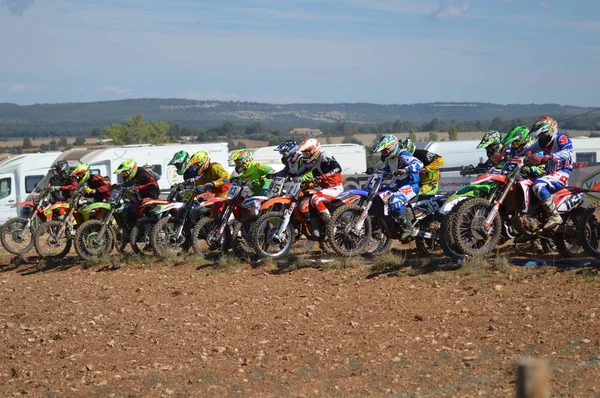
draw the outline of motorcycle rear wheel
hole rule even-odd
[[[583,248],[588,255],[597,259],[600,259],[600,207],[590,207],[585,209],[578,223],[578,232],[579,240],[583,247]]]

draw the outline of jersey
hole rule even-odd
[[[54,201],[66,201],[70,199],[72,191],[78,188],[79,184],[77,177],[69,175],[65,176],[66,177],[53,176],[50,178],[49,183],[50,186],[61,186],[59,191],[52,192],[52,197]]]
[[[256,195],[262,195],[266,194],[271,183],[271,179],[267,179],[264,177],[275,172],[271,167],[260,163],[252,161],[248,166],[242,173],[238,175],[242,181],[252,181],[251,191]]]
[[[160,191],[158,183],[156,179],[152,173],[143,167],[138,167],[137,171],[135,175],[131,181],[123,183],[123,185],[128,187],[133,186],[137,186],[139,190],[139,194],[142,199],[149,197],[152,198],[158,198],[160,194]]]
[[[396,170],[405,169],[408,173],[405,178],[395,180],[393,184],[388,187],[391,189],[396,190],[405,185],[410,185],[417,188],[417,192],[420,179],[419,176],[419,171],[424,168],[423,163],[409,152],[405,150],[402,150],[397,157]],[[388,172],[393,172],[392,166],[390,163],[394,160],[392,159],[384,165],[384,170]]]
[[[335,187],[342,187],[342,170],[340,165],[335,158],[326,152],[323,152],[319,158],[313,164],[306,164],[312,173],[313,179],[318,178],[318,185],[324,189]]]
[[[573,168],[573,157],[574,151],[572,142],[566,134],[562,132],[558,132],[556,136],[550,144],[544,148],[541,148],[538,141],[535,142],[530,146],[523,150],[524,153],[529,152],[533,153],[542,152],[544,156],[549,156],[551,157],[550,161],[546,163],[546,175],[556,171],[566,172],[570,174]]]
[[[426,172],[420,176],[419,185],[423,186],[424,185],[430,184],[439,180],[440,176],[439,170],[444,163],[444,159],[442,156],[424,149],[415,149],[413,156],[423,163],[423,170]]]
[[[213,183],[214,187],[210,191],[219,197],[225,197],[231,183],[227,183],[223,180],[230,178],[230,174],[218,163],[214,163],[209,163],[206,169],[201,175],[197,175],[197,171],[194,167],[194,175],[188,178],[194,178],[197,185],[203,185],[209,183]]]

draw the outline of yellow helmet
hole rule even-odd
[[[206,151],[202,150],[194,153],[191,157],[187,164],[187,168],[193,165],[197,166],[197,171],[198,175],[204,172],[208,166],[210,162],[209,155]]]
[[[246,149],[242,149],[237,151],[232,154],[231,158],[235,164],[236,168],[240,168],[242,170],[246,170],[250,164],[253,160],[252,152]]]

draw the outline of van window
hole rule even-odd
[[[90,173],[93,175],[101,174],[100,173],[100,169],[90,169]]]
[[[11,177],[6,177],[8,178],[4,178],[0,179],[0,199],[2,199],[8,197],[11,193]]]
[[[576,161],[578,162],[582,162],[595,163],[596,161],[596,153],[594,152],[579,152],[577,153],[576,154]]]
[[[25,179],[25,189],[26,193],[30,193],[35,189],[39,182],[43,179],[44,175],[36,175],[32,176],[26,176]]]

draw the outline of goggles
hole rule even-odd
[[[515,149],[519,148],[521,146],[521,142],[519,141],[514,141],[511,143],[511,147]]]

